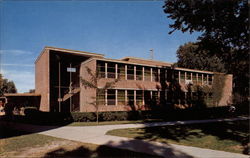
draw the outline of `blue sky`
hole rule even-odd
[[[162,7],[164,3],[163,1],[108,1],[106,2],[98,1],[5,1],[0,1],[0,8],[1,12],[0,23],[0,52],[1,58],[0,62],[1,68],[1,73],[3,73],[4,77],[14,81],[19,92],[25,92],[35,87],[34,74],[34,63],[44,46],[50,46],[69,49],[86,51],[105,54],[106,57],[118,59],[127,56],[134,56],[149,59],[149,50],[154,48],[154,59],[169,62],[176,62],[176,51],[180,45],[190,41],[196,41],[197,37],[199,33],[188,34],[177,31],[170,35],[168,33],[170,30],[168,25],[172,22],[163,11]]]

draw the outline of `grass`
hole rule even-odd
[[[125,124],[145,123],[150,122],[160,122],[164,120],[158,119],[148,119],[146,120],[139,120],[123,121],[107,121],[96,123],[98,122],[73,122],[67,125],[68,126],[94,126],[109,125]]]
[[[9,130],[3,129],[5,130],[1,130],[0,151],[0,157],[75,157],[94,158],[119,157],[123,158],[128,157],[142,158],[151,157],[159,158],[159,156],[155,156],[131,151],[113,148],[106,146],[101,146],[93,144],[84,143],[57,138],[43,135],[39,134],[30,134]]]
[[[231,152],[248,154],[249,148],[249,124],[248,120],[246,121],[225,122],[213,123],[201,124],[185,125],[181,125],[158,127],[152,127],[142,128],[132,129],[134,128],[126,129],[119,129],[110,131],[106,134],[112,135],[133,138],[147,140],[152,141],[156,141],[164,143],[171,143],[198,147]]]

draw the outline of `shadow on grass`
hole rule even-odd
[[[196,141],[194,143],[198,144],[198,146],[205,147],[206,140],[210,136],[216,137],[220,143],[225,143],[220,145],[218,144],[210,144],[210,146],[217,146],[213,149],[222,150],[220,149],[226,150],[222,148],[225,145],[229,146],[231,142],[232,146],[239,146],[236,144],[239,144],[243,154],[249,154],[249,120],[244,121],[221,122],[211,123],[198,124],[186,125],[176,125],[172,126],[158,127],[142,128],[138,136],[134,137],[137,139],[146,139],[152,141],[156,141],[157,139],[165,143],[168,140],[176,142],[182,144],[183,142],[187,145],[194,146],[192,141]]]
[[[193,158],[193,157],[181,152],[177,151],[174,151],[170,146],[169,148],[156,146],[154,147],[150,146],[152,147],[147,146],[147,143],[140,143],[142,142],[137,140],[134,140],[130,141],[122,141],[117,144],[117,141],[116,143],[112,142],[108,142],[107,144],[99,146],[94,150],[89,149],[82,146],[70,151],[68,151],[63,148],[58,149],[47,153],[43,156],[46,157],[81,157],[88,158],[92,157],[105,158],[135,158],[162,158],[162,156],[158,156],[155,154],[162,154],[168,157],[169,158]],[[137,152],[133,151],[124,149],[122,148],[126,148],[135,149],[135,145],[139,148],[140,148]],[[114,144],[115,144],[116,148],[113,148]],[[140,149],[144,149],[143,153]]]
[[[0,138],[6,138],[18,136],[28,134],[40,132],[49,130],[61,127],[69,124],[73,122],[73,121],[72,117],[70,113],[52,113],[37,111],[32,112],[34,113],[25,116],[19,115],[9,115],[1,116],[0,119]]]

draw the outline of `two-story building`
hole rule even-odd
[[[99,111],[114,111],[145,110],[150,109],[155,106],[175,106],[178,108],[185,108],[205,104],[208,106],[222,106],[230,104],[232,93],[232,75],[200,70],[196,70],[176,67],[170,63],[131,57],[126,57],[118,60],[105,58],[103,54],[99,54],[51,47],[45,47],[35,62],[35,93],[41,95],[40,110],[45,111],[70,111],[91,112],[96,111],[96,104],[98,104]],[[94,77],[96,79],[97,89],[86,86],[80,81],[83,79],[88,81],[92,81]],[[113,86],[101,91],[109,82],[113,82]]]

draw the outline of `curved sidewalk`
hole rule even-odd
[[[240,117],[242,118],[222,119],[198,120],[181,121],[165,122],[146,123],[134,124],[113,125],[91,126],[67,126],[50,129],[46,129],[45,131],[38,133],[41,134],[66,139],[88,143],[96,144],[101,145],[105,145],[117,148],[126,149],[138,152],[148,153],[149,154],[162,156],[168,158],[247,158],[250,156],[241,154],[227,152],[214,150],[195,147],[186,146],[173,144],[167,144],[156,142],[139,140],[121,137],[106,135],[106,132],[110,130],[126,128],[137,128],[158,126],[162,126],[180,124],[189,124],[200,123],[217,122],[228,121],[245,120],[250,119],[247,117]],[[37,128],[42,128],[42,126],[38,126],[30,125],[24,126],[20,125],[14,126],[19,129],[32,132],[39,131]]]

